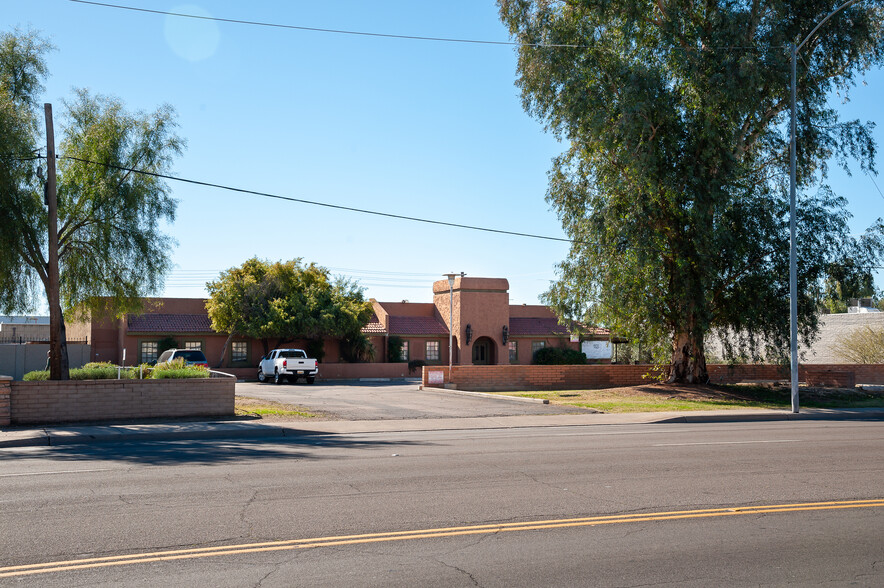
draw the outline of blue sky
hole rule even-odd
[[[3,31],[13,27],[39,29],[57,48],[48,58],[50,74],[44,97],[58,112],[74,86],[121,97],[131,109],[151,110],[163,102],[174,106],[188,147],[173,169],[181,177],[345,206],[561,238],[566,237],[544,198],[550,160],[564,148],[523,111],[515,80],[516,55],[513,47],[394,39],[277,29],[181,18],[86,5],[62,0],[0,0]],[[511,304],[536,304],[555,276],[553,266],[567,254],[566,243],[433,226],[279,201],[171,182],[179,206],[176,221],[166,229],[179,242],[172,255],[175,264],[163,296],[204,297],[204,282],[253,256],[273,260],[303,258],[360,281],[369,297],[390,301],[431,301],[431,283],[449,271],[509,279]],[[412,0],[232,1],[195,2],[120,0],[112,3],[150,9],[301,26],[422,36],[509,41],[493,0],[418,2]],[[831,184],[849,199],[856,233],[883,213],[884,198],[868,176],[857,170],[851,178],[833,168]],[[879,97],[884,89],[884,75],[875,70],[851,94],[852,101],[841,106],[843,117],[881,122]],[[884,147],[884,126],[875,130],[879,146]]]

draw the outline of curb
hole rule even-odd
[[[660,420],[653,423],[706,423],[743,422],[796,421],[851,420],[884,420],[884,410],[860,411],[843,410],[845,411],[818,413],[820,412],[805,412],[796,414],[789,412],[776,413],[762,412],[758,414],[738,414],[694,415],[686,414]]]
[[[765,412],[733,414],[684,414],[637,420],[633,422],[596,422],[574,423],[548,421],[543,423],[527,424],[523,422],[500,420],[479,427],[474,423],[460,423],[455,419],[437,426],[429,426],[420,419],[411,419],[403,421],[385,421],[386,427],[380,430],[364,430],[357,426],[352,430],[327,430],[259,424],[238,425],[234,423],[206,424],[199,429],[153,430],[146,429],[142,426],[114,426],[73,428],[68,430],[41,429],[12,432],[7,439],[0,438],[0,448],[36,447],[121,442],[150,442],[192,440],[295,438],[313,436],[448,430],[478,430],[554,427],[590,426],[636,424],[701,423],[850,420],[884,420],[884,409],[860,410],[853,410],[795,413],[787,412]]]
[[[37,446],[53,446],[116,442],[172,441],[187,440],[266,438],[287,436],[285,427],[262,425],[253,425],[249,427],[232,428],[228,426],[196,430],[166,430],[162,431],[136,430],[125,428],[116,429],[110,428],[106,431],[84,432],[71,431],[57,432],[45,429],[40,433],[29,431],[10,439],[0,439],[0,448],[7,448]]]
[[[422,386],[421,390],[468,396],[496,399],[543,404],[549,404],[549,400],[545,399],[525,397],[520,397],[471,391],[452,389],[454,388],[443,388],[426,386]]]
[[[122,432],[103,434],[83,434],[77,435],[55,434],[49,434],[46,439],[46,445],[50,446],[73,445],[95,443],[122,442],[180,441],[185,440],[236,439],[258,439],[285,436],[284,431],[277,427],[269,427],[265,429],[253,429],[227,430],[221,429],[197,431],[131,432],[133,433]]]

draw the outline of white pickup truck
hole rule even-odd
[[[278,385],[286,379],[293,383],[299,378],[303,377],[308,384],[313,384],[318,371],[318,360],[308,358],[305,351],[298,349],[275,349],[261,359],[258,368],[258,380],[263,383],[271,379]]]

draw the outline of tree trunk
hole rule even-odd
[[[50,305],[50,380],[69,380],[69,363],[65,324],[60,306],[57,302],[55,305]]]
[[[218,363],[215,368],[221,368],[227,352],[227,350],[234,335],[232,332],[228,337],[225,343]]]
[[[673,350],[667,384],[705,384],[709,382],[709,378],[707,370],[702,338],[698,339],[688,332],[681,332],[676,334],[673,343]]]

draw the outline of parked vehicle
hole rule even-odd
[[[183,359],[186,365],[201,365],[208,368],[208,363],[203,351],[192,349],[168,349],[161,354],[157,360],[156,364],[168,363],[176,359]]]
[[[262,358],[258,366],[258,381],[265,382],[272,378],[275,384],[280,384],[284,380],[294,383],[302,376],[308,384],[313,384],[318,373],[318,360],[308,358],[305,351],[298,349],[275,349]]]

